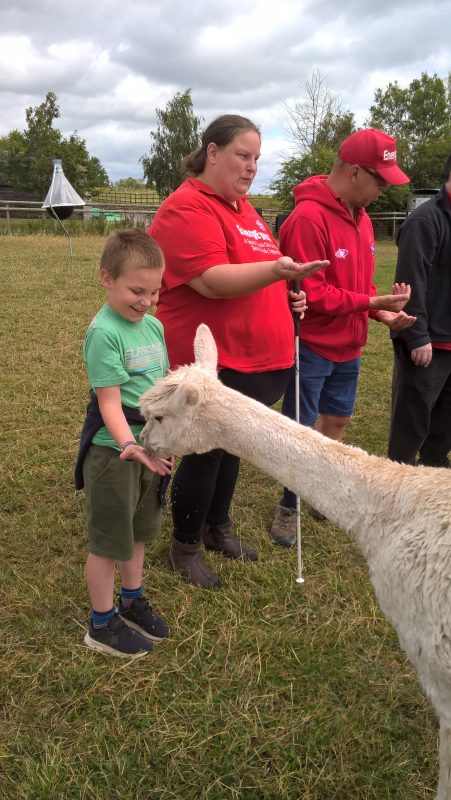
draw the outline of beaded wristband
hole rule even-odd
[[[136,440],[129,440],[131,441],[127,441],[120,447],[122,453],[128,446],[134,445],[138,445],[137,444]]]

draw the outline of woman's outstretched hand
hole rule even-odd
[[[283,256],[274,263],[274,269],[279,278],[279,279],[292,280],[301,280],[313,274],[319,270],[324,269],[331,263],[327,260],[307,262],[303,263],[296,262],[291,258],[287,256]]]

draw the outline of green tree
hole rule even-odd
[[[370,116],[366,124],[383,130],[397,139],[398,162],[410,177],[412,189],[437,186],[441,183],[444,162],[451,149],[450,98],[449,83],[435,75],[431,76],[423,72],[420,78],[412,80],[407,88],[401,88],[396,80],[385,88],[376,90],[374,103],[370,108]]]
[[[296,149],[300,154],[311,153],[317,143],[325,144],[327,132],[332,129],[334,120],[343,114],[341,96],[333,94],[328,85],[327,78],[316,68],[304,81],[302,98],[291,104],[286,104],[285,108],[287,115],[288,132]],[[322,138],[322,142],[318,142],[318,137]]]
[[[297,153],[285,159],[268,188],[286,208],[292,208],[294,202],[292,192],[295,185],[310,176],[317,174],[325,174],[329,172],[341,143],[354,129],[354,116],[351,112],[343,110],[340,97],[333,94],[328,87],[327,79],[317,68],[304,83],[304,94],[302,99],[286,107],[288,119],[288,130]]]
[[[146,182],[142,179],[138,179],[131,177],[122,178],[114,182],[114,187],[118,189],[131,190],[131,191],[136,190],[138,191],[146,188]]]
[[[76,130],[67,140],[62,139],[60,149],[63,168],[66,176],[69,181],[82,196],[92,191],[97,188],[109,185],[109,179],[106,172],[98,158],[90,155],[87,149],[86,141],[80,137]]]
[[[80,195],[98,186],[108,185],[109,180],[106,172],[98,159],[89,155],[85,140],[80,137],[76,131],[66,140],[58,129],[53,128],[54,121],[60,117],[56,94],[48,92],[43,103],[35,107],[26,108],[27,128],[22,132],[15,130],[0,139],[0,173],[13,187],[30,191],[43,198],[48,190],[53,170],[53,160],[57,158],[61,159],[65,175]]]
[[[344,139],[345,139],[355,131],[354,114],[348,111],[335,114],[331,113],[327,114],[318,130],[316,144],[320,146],[326,147],[336,155]]]
[[[10,185],[20,188],[27,189],[29,176],[27,173],[26,144],[23,134],[16,130],[14,130],[7,135],[0,138],[0,174]]]
[[[309,177],[316,174],[327,174],[330,170],[336,154],[327,147],[321,145],[317,145],[312,153],[307,153],[299,158],[294,156],[286,159],[282,164],[276,175],[269,185],[269,189],[274,195],[284,208],[291,209],[294,204],[294,200],[292,192],[295,186]]]
[[[365,123],[365,127],[376,127],[395,137],[398,141],[398,146],[406,136],[409,119],[408,105],[409,99],[409,90],[401,88],[396,80],[394,83],[389,83],[385,90],[377,89],[374,96],[374,103],[370,108],[370,117]]]
[[[182,178],[182,158],[200,145],[200,128],[201,118],[194,115],[190,88],[184,92],[178,92],[167,104],[165,109],[156,109],[158,124],[157,130],[151,132],[152,145],[149,155],[143,155],[140,160],[143,166],[144,175],[149,187],[155,187],[160,197],[165,198],[180,185]]]
[[[60,116],[55,94],[49,91],[44,102],[35,108],[31,107],[26,109],[26,115],[27,129],[22,132],[15,130],[3,139],[1,150],[2,154],[0,169],[3,176],[15,187],[34,192],[39,196],[44,196],[48,188],[52,172],[52,158],[59,158],[62,136],[60,131],[52,127],[53,121]]]

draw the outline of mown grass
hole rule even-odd
[[[188,797],[203,800],[356,800],[417,800],[433,797],[437,770],[435,718],[374,599],[364,563],[347,535],[329,523],[318,523],[303,514],[304,586],[295,585],[296,555],[271,545],[266,535],[279,490],[277,483],[244,463],[233,508],[238,528],[261,554],[258,564],[231,564],[212,554],[207,557],[226,585],[214,593],[192,588],[166,569],[165,556],[170,520],[146,561],[145,585],[155,607],[169,619],[173,635],[147,659],[132,664],[107,660],[86,649],[82,641],[89,609],[82,573],[86,552],[82,495],[73,491],[72,470],[88,390],[81,360],[81,341],[89,320],[104,299],[97,278],[97,263],[103,242],[101,236],[74,239],[74,259],[70,263],[63,237],[0,237],[3,301],[0,309],[2,426],[0,430],[2,499],[1,507],[0,796],[6,800],[181,800]],[[391,352],[385,328],[373,324],[364,355],[358,405],[347,439],[381,455],[385,452],[388,425]],[[378,284],[388,290],[394,270],[394,247],[386,243],[379,247]]]

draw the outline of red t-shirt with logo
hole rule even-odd
[[[294,363],[294,334],[285,281],[280,281],[246,296],[227,299],[211,299],[204,297],[185,284],[209,268],[227,263],[236,265],[236,270],[243,263],[277,260],[281,254],[269,229],[245,197],[237,201],[237,209],[198,179],[188,179],[162,203],[148,232],[158,243],[164,252],[166,266],[156,315],[163,324],[171,368],[194,361],[193,342],[197,327],[202,321],[210,327],[218,348],[218,366],[231,368],[243,372],[257,372],[287,368]]]

